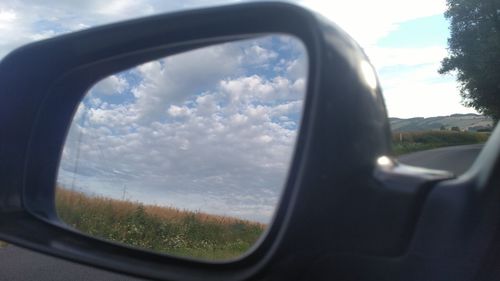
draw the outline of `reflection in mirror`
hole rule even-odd
[[[210,46],[146,63],[104,79],[91,88],[78,107],[66,140],[60,164],[56,192],[56,210],[61,220],[71,227],[92,236],[154,251],[175,255],[207,259],[228,259],[237,257],[249,250],[257,241],[271,222],[287,177],[300,122],[305,94],[307,70],[307,53],[301,42],[294,37],[282,35],[270,35],[265,37]]]

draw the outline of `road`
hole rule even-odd
[[[9,245],[0,250],[0,281],[7,281],[71,281],[95,280],[98,281],[142,281],[146,279],[133,278],[94,268],[78,264],[41,254],[21,248]]]
[[[399,161],[405,164],[424,167],[426,168],[437,169],[450,171],[457,175],[463,174],[470,166],[479,153],[483,146],[482,144],[475,144],[473,145],[468,145],[448,147],[441,148],[417,152],[405,155],[399,157]]]
[[[134,281],[145,280],[125,276],[66,261],[37,253],[10,245],[0,250],[0,281],[6,280],[11,281],[36,280],[39,281],[64,281],[68,280],[79,281],[87,280],[104,281]],[[470,166],[482,147],[482,145],[468,145],[464,146],[448,147],[418,152],[402,156],[399,159],[401,163],[429,168],[440,169],[451,171],[458,175],[463,173]]]

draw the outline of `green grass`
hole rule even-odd
[[[238,257],[250,249],[256,242],[263,232],[265,225],[257,223],[229,217],[210,215],[204,213],[185,211],[173,208],[150,205],[145,205],[135,202],[118,200],[102,197],[93,197],[77,192],[57,187],[56,198],[56,209],[59,216],[62,221],[82,232],[93,236],[153,251],[176,255],[206,259],[228,259]]]
[[[2,249],[8,246],[8,243],[4,242],[5,241],[0,241],[0,249]]]
[[[422,131],[420,132],[411,132],[393,133],[392,137],[393,149],[394,155],[401,155],[414,152],[431,149],[448,146],[464,145],[482,143],[486,142],[490,134],[489,133],[467,132],[445,131]]]

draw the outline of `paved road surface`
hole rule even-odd
[[[441,148],[418,152],[405,155],[399,157],[399,161],[406,164],[428,168],[445,170],[450,171],[457,175],[463,174],[471,165],[479,153],[483,146],[482,144],[475,144],[473,145],[467,145]]]
[[[94,281],[140,281],[145,280],[125,276],[74,263],[64,260],[55,258],[10,245],[0,250],[0,281],[81,281],[85,280]]]
[[[0,250],[0,281],[21,281],[26,280],[49,281],[67,281],[65,280],[78,281],[88,280],[97,281],[138,281],[143,279],[132,278],[85,266],[51,257],[10,245]],[[453,172],[458,175],[464,172],[470,166],[482,147],[482,145],[469,145],[465,146],[450,147],[418,152],[402,156],[399,159],[402,163],[430,168],[448,170]]]

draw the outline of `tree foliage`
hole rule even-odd
[[[448,56],[441,62],[440,74],[451,73],[456,74],[464,104],[492,117],[497,123],[500,118],[500,0],[447,0],[447,9],[445,16],[450,22],[450,37],[448,41]]]

